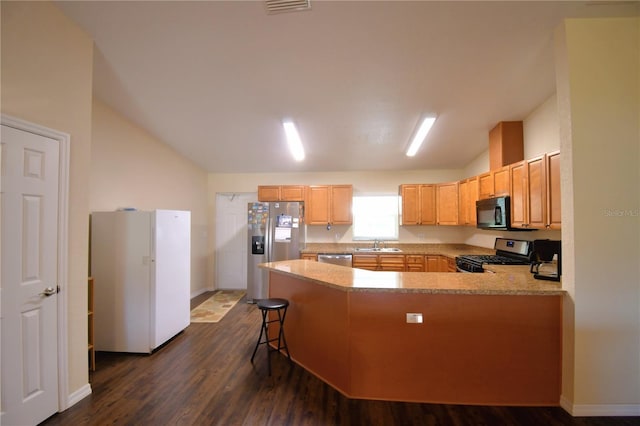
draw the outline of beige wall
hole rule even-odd
[[[564,264],[563,286],[569,293],[565,309],[562,404],[576,415],[618,414],[637,415],[640,411],[640,272],[638,266],[640,255],[640,188],[639,63],[639,36],[640,18],[621,19],[567,20],[557,33],[557,80],[561,143],[563,155],[562,173],[563,231],[563,253]]]
[[[70,181],[69,188],[68,283],[62,283],[68,298],[68,319],[69,391],[73,392],[88,384],[87,343],[87,286],[89,187],[89,176],[91,141],[91,112],[93,43],[87,35],[49,2],[10,2],[2,1],[0,6],[2,12],[1,109],[2,113],[70,134]]]
[[[546,153],[556,151],[560,149],[560,142],[558,116],[557,101],[557,96],[554,94],[530,113],[523,121],[524,153],[524,159],[531,159],[537,157]]]
[[[192,293],[204,288],[206,280],[207,256],[207,173],[191,161],[185,158],[167,145],[159,141],[143,129],[133,124],[102,102],[93,100],[93,121],[90,181],[91,185],[90,202],[90,211],[110,211],[125,207],[131,207],[141,210],[168,209],[190,211],[192,227],[191,242],[191,283]]]

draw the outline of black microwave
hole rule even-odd
[[[477,228],[481,229],[498,230],[517,230],[512,228],[511,227],[511,211],[510,196],[503,196],[501,197],[489,198],[476,201],[476,208]]]

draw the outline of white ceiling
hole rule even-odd
[[[324,1],[312,0],[312,10],[269,15],[263,2],[183,1],[86,1],[56,2],[66,15],[83,27],[95,40],[94,95],[210,172],[261,172],[395,170],[462,168],[487,148],[489,130],[500,120],[521,120],[555,92],[553,32],[564,17],[626,16],[638,14],[639,2],[546,2]],[[403,154],[421,115],[435,113],[439,117],[418,155],[410,159]],[[296,121],[306,152],[306,160],[297,164],[288,153],[281,122],[284,117]]]

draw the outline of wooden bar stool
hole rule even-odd
[[[288,349],[284,333],[284,323],[289,302],[285,299],[277,298],[270,298],[257,301],[257,307],[261,310],[262,318],[262,323],[259,338],[257,342],[251,358],[252,364],[258,348],[262,344],[266,344],[268,353],[267,354],[268,367],[269,377],[271,374],[271,368],[270,357],[272,352],[277,352],[281,353],[282,349],[286,350],[286,355],[291,363],[291,358]],[[279,323],[279,328],[277,337],[269,338],[268,329],[270,323]],[[269,311],[277,311],[278,319],[268,320],[267,318]],[[269,343],[277,341],[277,348],[272,348]]]

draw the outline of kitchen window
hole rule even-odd
[[[398,240],[398,195],[355,195],[353,199],[353,240]]]

